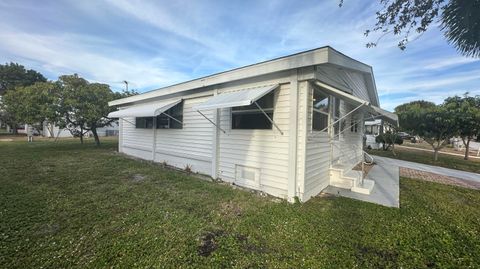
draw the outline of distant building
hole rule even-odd
[[[387,124],[385,124],[384,120],[380,119],[376,119],[372,120],[367,120],[364,122],[365,128],[366,147],[369,147],[373,149],[377,149],[382,148],[383,144],[381,143],[377,143],[376,141],[376,137],[381,134],[390,130],[391,130],[391,127]]]

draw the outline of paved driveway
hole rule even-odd
[[[401,160],[377,156],[373,156],[375,161],[380,164],[381,163],[384,165],[389,165],[408,168],[432,173],[446,176],[451,177],[468,180],[480,183],[480,174],[452,169],[441,167],[423,164]]]

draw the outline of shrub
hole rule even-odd
[[[393,148],[395,143],[396,144],[400,145],[403,144],[403,139],[395,133],[389,131],[385,133],[378,135],[375,139],[377,143],[383,143],[383,150],[387,150],[391,147]]]

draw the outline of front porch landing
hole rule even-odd
[[[355,199],[378,204],[390,207],[399,207],[399,167],[392,164],[387,161],[375,158],[376,165],[373,166],[366,178],[375,181],[375,184],[372,191],[369,195],[353,192],[349,189],[341,188],[332,186],[328,186],[323,192]]]

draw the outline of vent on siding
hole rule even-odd
[[[241,165],[236,165],[236,168],[235,183],[242,186],[259,189],[260,185],[260,170],[259,168],[249,167]]]

